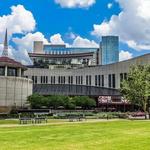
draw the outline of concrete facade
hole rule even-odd
[[[10,77],[0,76],[0,106],[3,107],[21,107],[25,106],[26,100],[27,100],[27,96],[32,95],[32,80],[20,77]]]
[[[21,107],[25,106],[27,100],[27,96],[32,95],[33,83],[31,79],[28,79],[24,78],[24,71],[27,70],[27,67],[18,62],[13,59],[9,58],[8,53],[8,45],[7,32],[7,28],[6,31],[4,43],[4,48],[2,54],[2,55],[0,58],[0,112],[8,112],[13,107]]]
[[[120,87],[120,78],[121,74],[123,74],[123,78],[129,71],[130,66],[135,65],[143,65],[150,64],[150,54],[148,54],[128,60],[111,64],[107,65],[96,66],[79,68],[77,69],[54,69],[34,68],[28,68],[27,72],[26,70],[25,72],[25,76],[31,79],[33,79],[34,84],[65,84],[80,85],[93,86],[97,86],[101,87],[119,89]],[[101,78],[97,79],[98,80],[100,80],[100,84],[96,84],[96,80],[96,76]],[[73,82],[71,84],[69,81],[69,77],[71,77],[73,78]],[[113,85],[110,83],[109,78],[110,78],[111,82],[114,82]],[[51,81],[54,79],[52,78],[55,78],[55,82]],[[103,85],[102,82],[102,76],[103,78]],[[62,82],[59,81],[62,79]],[[44,83],[43,81],[44,79]],[[82,83],[81,81],[82,79]],[[88,79],[88,83],[87,81]]]

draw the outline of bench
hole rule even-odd
[[[39,124],[43,122],[47,123],[47,119],[45,117],[41,117],[29,118],[25,117],[23,118],[19,118],[19,123],[22,124]]]
[[[80,115],[69,115],[68,117],[70,122],[79,121],[81,121],[86,118]]]

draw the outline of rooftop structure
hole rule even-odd
[[[51,44],[49,43],[45,44],[41,41],[34,41],[33,46],[33,53],[29,53],[30,58],[33,62],[33,66],[35,67],[42,68],[52,68],[61,67],[74,68],[79,68],[88,66],[92,66],[109,64],[114,63],[119,61],[119,44],[118,37],[114,36],[104,36],[100,45],[100,47],[91,48],[89,47],[68,47],[64,44]]]
[[[29,53],[29,55],[32,61],[33,61],[34,67],[43,68],[54,68],[59,67],[72,68],[96,65],[100,65],[101,63],[101,56],[99,53],[99,48],[80,48],[70,47],[66,47],[66,45],[62,45],[56,44],[58,45],[50,44],[45,44],[41,41],[35,41],[33,45],[33,53]]]

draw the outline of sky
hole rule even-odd
[[[77,47],[98,47],[102,36],[109,35],[118,35],[120,40],[119,45],[120,55],[120,61],[148,53],[150,53],[150,15],[149,11],[150,5],[150,0],[83,0],[0,0],[0,43],[3,43],[5,30],[8,29],[9,37],[9,55],[24,64],[29,64],[28,52],[32,52],[32,46],[34,40],[42,40],[46,43],[59,44],[65,44],[70,47],[70,46]],[[0,52],[2,52],[3,44],[0,44]]]

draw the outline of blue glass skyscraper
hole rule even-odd
[[[119,61],[119,37],[117,36],[103,36],[102,39],[102,43],[101,41],[100,47],[102,55],[102,65],[104,65],[114,63]]]

